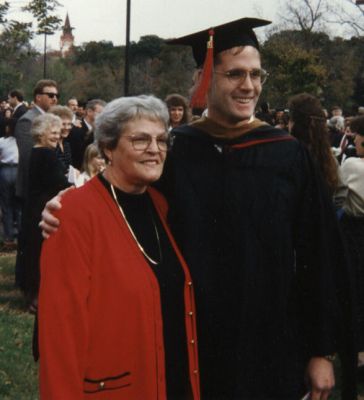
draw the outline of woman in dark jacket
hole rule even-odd
[[[25,272],[22,288],[29,303],[31,312],[36,312],[39,285],[39,265],[42,240],[41,230],[38,225],[41,218],[41,213],[47,201],[61,190],[69,186],[62,163],[58,159],[55,151],[59,141],[62,124],[60,117],[50,114],[42,114],[34,119],[32,126],[32,134],[35,144],[31,152],[29,168],[29,182],[28,191],[25,200],[25,205],[22,229],[24,233],[24,249],[20,255],[22,264]]]

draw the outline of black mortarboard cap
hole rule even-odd
[[[209,30],[214,29],[214,54],[217,54],[222,51],[233,47],[240,46],[249,45],[259,49],[259,44],[253,29],[254,28],[267,25],[271,23],[271,21],[254,18],[242,18],[221,25],[175,39],[167,40],[167,44],[192,46],[194,58],[198,66],[202,66],[204,62],[207,48],[206,45],[209,39]]]

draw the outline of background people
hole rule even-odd
[[[320,102],[316,97],[307,93],[302,93],[292,97],[289,102],[290,118],[290,133],[306,146],[311,156],[317,165],[324,181],[328,189],[332,197],[338,189],[340,184],[338,169],[338,164],[336,161],[330,146],[328,129],[324,112]]]
[[[85,110],[85,115],[81,122],[81,127],[74,126],[71,131],[69,137],[69,141],[71,148],[72,159],[72,163],[73,167],[79,170],[81,169],[83,161],[84,153],[88,145],[94,142],[94,125],[96,116],[102,111],[106,103],[102,100],[98,99],[94,99],[89,101],[86,105]]]
[[[15,223],[18,230],[20,226],[20,204],[15,194],[15,190],[18,162],[18,150],[15,139],[13,135],[14,132],[13,125],[11,118],[5,118],[4,125],[4,136],[0,138],[0,202],[4,234],[4,250],[14,250],[16,246],[15,240],[16,232],[14,227]]]
[[[19,156],[17,176],[16,187],[16,196],[20,199],[21,205],[22,219],[25,212],[25,197],[28,193],[29,164],[30,160],[30,156],[34,142],[31,132],[32,124],[34,118],[48,111],[53,106],[57,104],[58,100],[58,92],[57,83],[52,80],[39,80],[33,91],[33,96],[34,106],[30,109],[17,121],[14,134],[18,148]],[[15,278],[16,283],[20,288],[24,279],[24,272],[22,264],[19,262],[19,258],[23,258],[24,238],[21,228],[24,224],[22,220],[18,238],[17,255]]]
[[[340,221],[346,243],[353,286],[353,290],[355,302],[356,344],[356,352],[364,352],[364,116],[360,116],[353,119],[350,124],[351,131],[354,133],[355,137],[354,141],[356,149],[357,157],[351,157],[346,159],[342,164],[341,169],[344,181],[348,187],[348,194],[343,206],[344,214]]]
[[[32,128],[32,134],[35,144],[31,152],[29,164],[29,184],[25,200],[24,214],[22,218],[22,225],[21,229],[24,236],[23,249],[19,259],[24,271],[24,278],[20,285],[27,299],[32,311],[35,312],[39,287],[39,265],[42,240],[41,231],[38,225],[41,217],[41,212],[44,207],[46,202],[61,190],[69,186],[67,179],[64,174],[64,169],[61,163],[57,158],[55,151],[59,140],[62,127],[62,122],[60,118],[52,114],[46,114],[38,115],[33,121]]]
[[[105,161],[100,152],[96,144],[91,144],[87,146],[84,156],[84,159],[82,169],[82,171],[77,179],[75,183],[77,187],[82,186],[89,180],[105,169]]]
[[[65,175],[67,174],[72,163],[72,159],[71,148],[69,143],[67,139],[70,133],[72,126],[72,113],[68,107],[64,106],[54,106],[48,111],[51,113],[61,118],[62,124],[61,134],[56,149],[56,153],[57,157],[61,162],[64,168]]]
[[[171,94],[166,97],[165,101],[167,105],[169,114],[169,124],[170,130],[180,125],[186,124],[186,123],[190,122],[191,118],[191,114],[187,99],[179,94]]]

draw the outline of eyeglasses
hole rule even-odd
[[[226,72],[218,71],[213,72],[217,74],[224,75],[231,83],[238,84],[242,84],[246,79],[248,75],[253,83],[257,83],[264,84],[268,76],[268,72],[263,69],[259,68],[255,68],[250,70],[240,69],[234,69]]]
[[[60,97],[61,96],[57,93],[47,92],[43,92],[39,94],[46,95],[51,99],[53,99],[55,96],[58,100]]]
[[[132,135],[128,136],[124,136],[129,139],[132,144],[133,148],[137,151],[146,151],[150,146],[153,140],[154,139],[156,140],[157,146],[159,150],[159,151],[164,152],[168,151],[170,147],[171,144],[170,137],[165,135],[154,138],[151,136],[149,135]]]

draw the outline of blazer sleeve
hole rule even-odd
[[[32,123],[31,119],[25,118],[23,117],[17,121],[14,135],[16,139],[17,144],[19,151],[19,155],[30,154],[32,148],[34,144],[33,139],[31,133],[31,129]]]
[[[90,287],[91,232],[85,211],[80,213],[80,209],[75,202],[70,201],[73,195],[66,195],[62,203],[62,208],[57,216],[62,222],[57,232],[44,242],[41,257],[41,281],[39,297],[39,338],[40,360],[40,398],[48,400],[79,399],[84,399],[83,383],[88,342],[88,327],[87,304]]]

